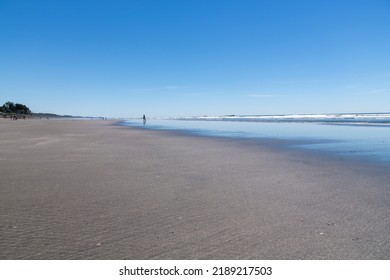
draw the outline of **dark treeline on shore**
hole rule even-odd
[[[6,118],[8,117],[12,119],[17,119],[18,117],[22,117],[24,118],[29,117],[33,114],[31,110],[25,105],[8,101],[3,105],[0,108],[0,112],[3,117]]]
[[[9,102],[9,101],[4,104],[4,105],[0,107],[0,112],[4,114],[10,114],[27,115],[31,115],[32,113],[32,111],[25,105],[17,103]]]
[[[65,115],[61,115],[50,113],[34,113],[25,105],[8,101],[1,106],[0,107],[0,117],[2,116],[4,118],[9,118],[13,120],[16,120],[20,118],[26,119],[27,118],[37,118],[39,119],[44,118],[48,119],[53,118],[94,118],[95,120],[95,117],[85,117],[79,116]],[[105,119],[102,117],[98,118],[101,119]]]
[[[68,118],[73,116],[63,116],[55,114],[49,113],[33,113],[26,105],[12,102],[9,101],[5,103],[0,107],[0,115],[4,118],[10,118],[15,120],[19,118],[24,118],[22,119],[31,118]]]

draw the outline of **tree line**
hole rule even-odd
[[[4,117],[11,116],[22,116],[31,115],[32,113],[32,111],[25,105],[17,103],[9,102],[9,101],[0,107],[0,112]]]

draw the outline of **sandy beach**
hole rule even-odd
[[[260,141],[199,137],[119,126],[111,121],[49,120],[0,120],[0,259],[390,259],[390,174],[386,167],[280,148]]]

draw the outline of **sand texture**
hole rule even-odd
[[[352,162],[345,159],[328,158],[275,147],[250,140],[232,140],[220,138],[193,137],[178,134],[117,126],[108,121],[0,120],[0,259],[390,259],[390,175],[386,167]]]

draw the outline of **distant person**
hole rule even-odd
[[[144,113],[143,118],[143,124],[145,127],[146,121],[146,117]]]

